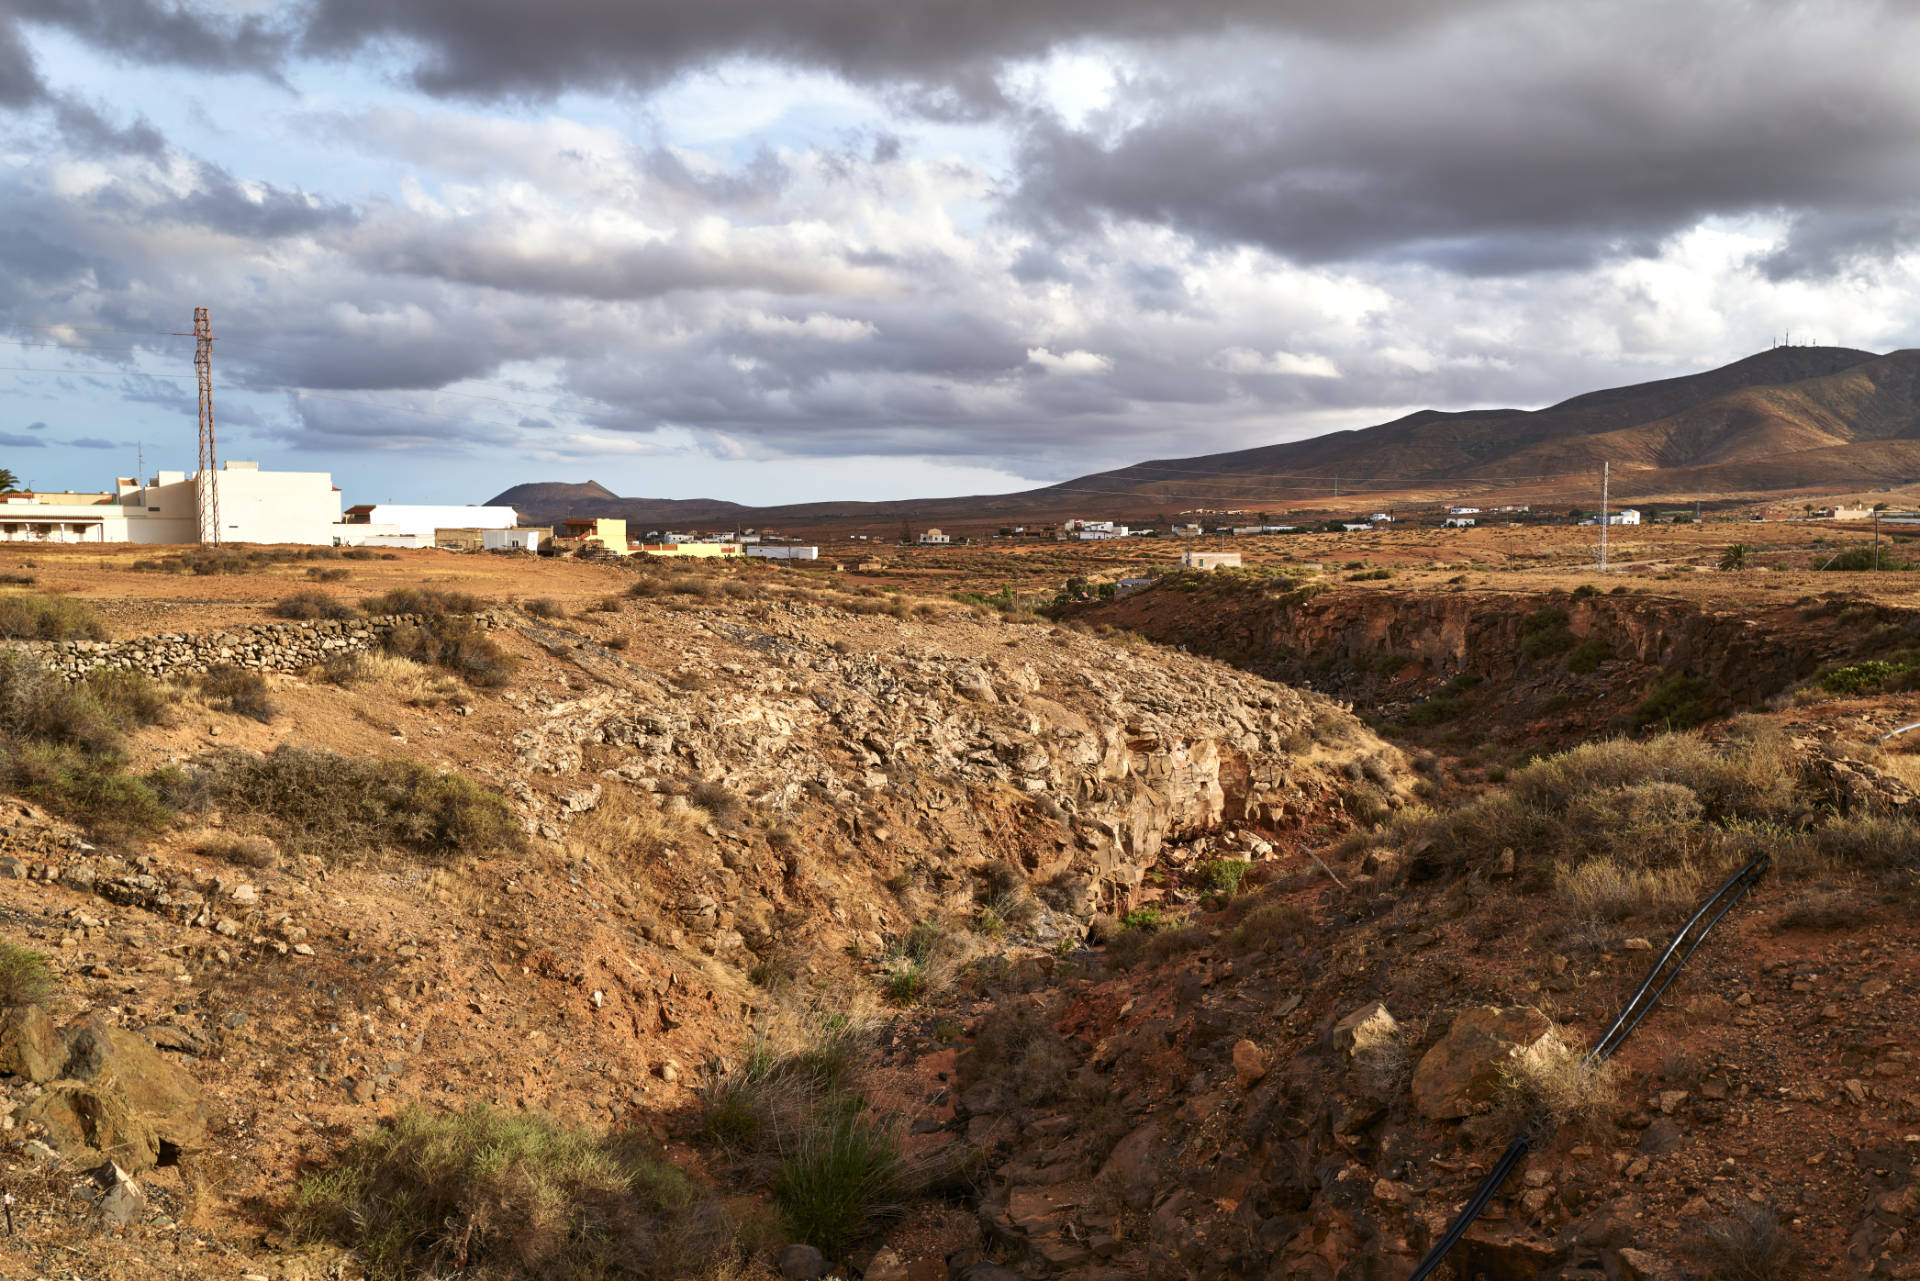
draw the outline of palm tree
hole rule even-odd
[[[1719,566],[1722,570],[1742,570],[1747,568],[1750,562],[1752,548],[1744,543],[1736,543],[1725,549],[1720,559]]]
[[[17,492],[24,488],[18,477],[9,469],[0,467],[0,492]]]

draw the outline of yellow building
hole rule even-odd
[[[678,543],[646,544],[636,545],[634,550],[655,556],[685,558],[699,558],[742,557],[744,545],[737,543],[682,542]]]
[[[622,518],[569,518],[563,521],[554,544],[562,551],[579,551],[597,548],[613,555],[624,556],[629,554],[626,519]]]

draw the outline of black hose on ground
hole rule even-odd
[[[1654,1006],[1713,928],[1770,868],[1771,854],[1763,853],[1753,858],[1707,898],[1675,935],[1621,1011],[1585,1057],[1585,1066],[1596,1067],[1613,1054]],[[1515,1138],[1500,1159],[1412,1273],[1408,1281],[1424,1281],[1434,1273],[1531,1149],[1531,1137],[1524,1133]]]

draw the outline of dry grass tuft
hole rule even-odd
[[[1532,1045],[1516,1053],[1503,1070],[1500,1085],[1500,1110],[1515,1128],[1532,1127],[1537,1141],[1570,1124],[1583,1133],[1596,1133],[1617,1118],[1622,1106],[1615,1068],[1610,1062],[1590,1066],[1583,1053],[1555,1026]]]
[[[1626,866],[1609,857],[1599,857],[1559,871],[1556,877],[1556,893],[1576,917],[1613,922],[1643,916],[1661,920],[1677,919],[1689,914],[1704,891],[1705,876],[1691,865],[1652,869]]]
[[[651,860],[695,835],[711,821],[711,816],[698,806],[665,806],[651,795],[611,784],[595,807],[574,820],[568,829],[565,844],[569,857],[629,861]]]
[[[325,680],[343,687],[359,689],[382,698],[412,706],[436,706],[456,699],[463,691],[462,683],[453,675],[430,668],[409,658],[381,652],[360,652],[329,662],[321,672]]]

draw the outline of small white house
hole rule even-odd
[[[1079,540],[1098,541],[1124,538],[1129,535],[1129,527],[1124,525],[1116,525],[1111,522],[1101,522],[1083,526],[1078,534]]]
[[[945,545],[950,543],[950,537],[938,528],[929,528],[918,535],[918,543],[922,545]]]
[[[1173,535],[1181,537],[1200,537],[1203,531],[1201,525],[1196,523],[1172,525],[1171,531]]]
[[[774,560],[818,560],[819,550],[818,545],[760,544],[746,546],[745,550],[747,557]]]
[[[1450,516],[1457,516],[1476,515],[1481,514],[1481,508],[1470,506],[1451,506],[1448,510]]]
[[[1475,526],[1476,521],[1473,517],[1461,516],[1454,516],[1446,519],[1443,523],[1443,527],[1454,528],[1465,528]]]
[[[1376,512],[1369,516],[1369,521],[1376,524],[1390,523],[1395,519],[1390,513],[1382,512]]]
[[[481,544],[484,551],[519,551],[537,553],[541,540],[551,532],[544,527],[514,527],[501,529],[482,529],[481,534]]]
[[[1609,513],[1606,518],[1606,523],[1610,525],[1625,526],[1639,526],[1642,522],[1642,516],[1640,511],[1635,509],[1623,509],[1617,512]]]
[[[1237,552],[1217,552],[1187,551],[1182,554],[1180,563],[1183,567],[1209,571],[1221,568],[1239,568],[1242,564],[1242,554]]]

